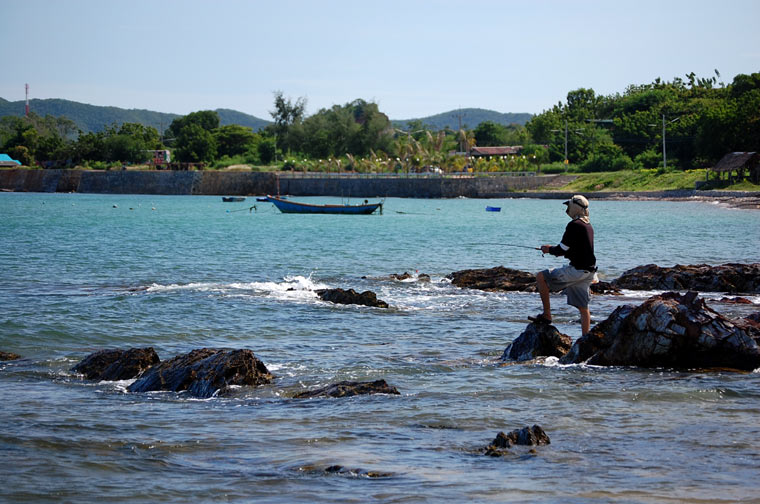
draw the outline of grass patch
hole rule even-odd
[[[611,191],[653,191],[687,189],[695,189],[695,182],[705,180],[705,170],[701,169],[682,171],[670,171],[664,172],[660,169],[643,169],[639,170],[591,173],[579,174],[577,179],[561,189],[572,192]]]

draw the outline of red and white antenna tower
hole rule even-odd
[[[25,85],[26,101],[25,108],[25,116],[28,117],[29,115],[29,87],[28,83],[26,84]]]

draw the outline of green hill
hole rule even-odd
[[[166,129],[176,117],[181,117],[177,114],[164,113],[140,109],[124,109],[116,107],[98,106],[60,99],[31,99],[29,108],[40,116],[52,115],[58,117],[64,116],[74,121],[83,132],[102,131],[106,126],[128,122],[138,123],[154,127],[160,132]],[[457,130],[461,127],[472,129],[482,122],[489,121],[503,125],[518,124],[523,125],[533,116],[528,113],[501,113],[491,110],[475,108],[465,108],[442,113],[424,118],[400,120],[392,120],[393,126],[405,130],[409,122],[416,120],[434,130],[448,129]],[[231,109],[216,109],[222,125],[235,124],[249,127],[256,131],[269,125],[269,121]],[[23,116],[25,108],[24,100],[13,102],[0,98],[0,116]]]
[[[98,106],[60,99],[31,99],[30,104],[30,109],[40,116],[52,115],[57,117],[64,116],[74,121],[83,132],[102,131],[106,126],[128,122],[137,123],[154,127],[159,131],[165,130],[175,118],[180,117],[178,114],[164,113],[138,109],[125,109],[114,107]],[[227,109],[217,109],[221,125],[236,124],[249,127],[256,131],[272,123],[271,122],[243,113]],[[23,116],[25,109],[25,101],[10,102],[0,97],[0,117],[8,115],[17,116]]]
[[[421,118],[401,120],[393,120],[392,122],[395,128],[406,129],[409,122],[414,121],[420,121],[424,125],[434,130],[449,129],[456,131],[461,127],[467,129],[474,129],[482,122],[488,121],[507,126],[513,124],[525,125],[532,117],[532,114],[526,113],[502,113],[491,110],[476,108],[463,108],[427,117]]]

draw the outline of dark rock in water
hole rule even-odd
[[[742,297],[736,297],[730,298],[728,297],[724,297],[717,301],[721,303],[732,304],[743,304],[750,305],[754,303],[750,300],[746,298]]]
[[[84,375],[86,379],[95,380],[115,381],[131,379],[139,376],[146,370],[161,361],[152,346],[145,348],[131,348],[126,350],[114,349],[107,349],[90,354],[71,369],[71,371]]]
[[[391,477],[394,475],[388,472],[372,471],[366,471],[362,469],[349,469],[340,465],[333,465],[324,469],[324,472],[328,473],[360,477],[373,478],[386,478]]]
[[[421,282],[430,282],[431,278],[428,274],[420,273],[419,272],[416,276],[406,272],[402,274],[393,274],[389,275],[389,278],[394,280],[401,281],[412,279]]]
[[[446,277],[451,279],[453,285],[462,288],[468,288],[489,291],[513,291],[536,292],[536,278],[534,274],[530,273],[498,266],[490,269],[477,269],[465,270],[454,272]]]
[[[567,364],[586,362],[593,365],[686,368],[727,368],[753,370],[760,367],[760,330],[730,320],[711,309],[693,292],[683,295],[670,292],[649,299],[637,307],[626,305],[618,307],[606,320],[596,326],[585,336],[578,339],[568,353],[560,359],[560,363]]]
[[[592,284],[591,283],[590,290],[592,294],[603,295],[621,295],[621,290],[611,283],[607,282],[600,281]]]
[[[404,274],[393,274],[389,275],[390,278],[396,280],[401,281],[410,279],[412,276],[410,273],[406,272],[402,273]]]
[[[0,351],[0,361],[3,361],[16,360],[21,358],[21,356],[17,354],[13,353],[6,352]]]
[[[358,395],[375,394],[386,394],[399,395],[398,391],[395,387],[388,385],[386,381],[381,379],[373,382],[355,382],[345,381],[332,384],[325,387],[300,393],[293,397],[298,398],[333,397],[346,397]]]
[[[637,267],[627,271],[612,283],[617,288],[636,290],[691,290],[705,292],[760,293],[760,263],[746,264],[729,263],[717,266],[703,265],[677,265],[673,267],[662,267],[652,264]]]
[[[365,291],[359,294],[353,289],[344,290],[339,288],[333,289],[323,289],[315,291],[322,300],[338,304],[353,304],[383,308],[388,308],[388,304],[384,301],[378,299],[375,293],[371,291]]]
[[[270,383],[273,378],[264,364],[257,358],[251,350],[215,349],[204,348],[194,350],[187,354],[181,355],[153,366],[127,389],[131,392],[166,391],[180,392],[185,391],[194,396],[202,398],[212,397],[216,393],[225,394],[231,385],[255,386]]]
[[[499,432],[494,440],[484,450],[485,454],[491,456],[502,456],[508,453],[508,451],[513,445],[531,446],[546,445],[550,444],[550,439],[543,429],[537,424],[532,427],[525,427],[521,429],[514,430],[507,434],[503,432]]]
[[[503,360],[525,361],[534,359],[541,356],[546,357],[550,356],[561,357],[567,353],[572,345],[572,341],[569,336],[559,332],[557,328],[551,324],[541,323],[530,323],[526,328],[505,350],[501,358]]]

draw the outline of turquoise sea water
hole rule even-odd
[[[567,220],[560,200],[386,200],[383,216],[283,215],[266,203],[222,203],[220,197],[0,193],[0,350],[22,354],[23,360],[0,362],[0,451],[5,501],[12,502],[485,502],[756,502],[760,486],[760,373],[747,374],[548,365],[501,366],[495,361],[541,306],[536,294],[481,292],[457,289],[444,279],[452,271],[501,265],[531,272],[563,263],[528,248],[497,246],[494,242],[533,246],[558,242]],[[759,261],[760,213],[695,202],[591,201],[600,276],[611,280],[633,266]],[[125,382],[84,383],[68,369],[95,349],[153,346],[163,359],[201,347],[251,348],[277,377],[273,385],[238,389],[231,397],[195,400],[180,394],[129,394]],[[382,379],[397,387],[402,395],[296,400],[293,393],[341,380]],[[498,433],[540,423],[552,444],[504,458],[488,458],[479,453]],[[392,306],[386,310],[321,302],[312,291],[325,286],[371,290]],[[626,293],[624,297],[594,296],[590,307],[596,323],[622,303],[639,303],[652,293]],[[574,338],[581,335],[576,313],[558,296],[553,298],[556,325]],[[760,296],[749,306],[720,303],[721,294],[707,293],[711,306],[732,317],[759,310]],[[388,280],[389,273],[429,273],[432,282]],[[297,198],[309,202],[335,202],[337,198]],[[501,213],[485,212],[486,205],[503,207]],[[324,471],[337,464],[347,471]]]

